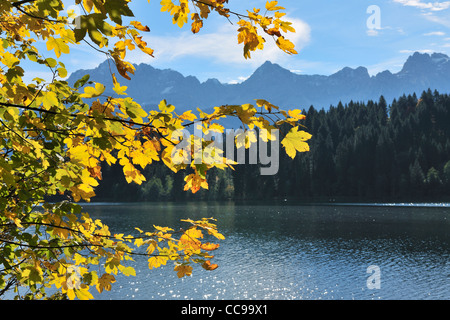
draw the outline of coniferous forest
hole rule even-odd
[[[341,103],[326,110],[317,110],[312,106],[305,111],[306,119],[301,122],[314,137],[309,141],[310,152],[298,154],[293,160],[281,151],[278,175],[261,177],[259,165],[237,165],[234,170],[217,170],[208,172],[209,190],[194,194],[184,191],[184,176],[190,172],[174,173],[160,163],[147,167],[144,174],[148,180],[141,185],[128,184],[125,180],[120,166],[103,166],[103,179],[96,191],[98,201],[221,200],[262,200],[339,201],[446,201],[450,198],[450,96],[429,90],[419,95],[404,95],[388,104],[382,96],[378,101]]]

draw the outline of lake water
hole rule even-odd
[[[219,229],[225,236],[212,261],[220,266],[214,271],[205,271],[200,267],[196,267],[192,276],[178,279],[171,263],[160,269],[148,270],[146,257],[135,257],[136,277],[118,277],[112,291],[100,294],[93,292],[96,299],[254,299],[347,299],[450,299],[450,205],[381,204],[365,205],[346,204],[324,205],[292,205],[288,203],[240,205],[231,203],[168,203],[98,204],[84,206],[92,217],[102,219],[114,233],[135,233],[134,227],[152,231],[152,225],[177,227],[180,219],[210,217],[216,218]],[[377,274],[367,272],[368,266],[378,266],[379,278],[373,280]],[[370,289],[367,284],[369,279],[370,284],[378,283],[381,287]]]

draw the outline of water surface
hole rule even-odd
[[[226,238],[215,253],[214,263],[219,264],[219,269],[209,272],[196,267],[192,276],[178,279],[170,264],[160,269],[148,270],[146,257],[136,257],[135,266],[137,277],[119,277],[112,292],[94,295],[98,299],[341,299],[450,299],[450,207],[445,204],[377,204],[291,205],[287,203],[273,204],[238,205],[233,203],[167,203],[107,204],[85,205],[85,210],[109,225],[113,232],[121,233],[134,232],[134,227],[151,230],[153,225],[177,227],[180,219],[210,217],[216,217],[219,230]],[[380,270],[380,289],[369,289],[366,282],[372,274],[366,272],[370,265],[378,266]]]

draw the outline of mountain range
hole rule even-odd
[[[119,83],[128,87],[127,94],[147,109],[154,109],[163,98],[171,104],[175,105],[178,112],[186,110],[199,108],[206,111],[215,106],[226,104],[233,104],[254,103],[254,99],[265,99],[276,105],[285,108],[292,108],[307,109],[312,105],[317,109],[327,109],[332,105],[336,105],[340,102],[378,100],[382,94],[388,103],[404,94],[419,94],[428,89],[437,90],[441,93],[450,93],[450,59],[447,55],[440,53],[429,54],[416,52],[408,58],[399,72],[393,73],[387,70],[379,73],[374,76],[369,75],[367,68],[361,66],[355,69],[348,67],[328,76],[322,75],[302,75],[294,73],[274,63],[268,61],[263,64],[246,80],[237,84],[225,84],[216,79],[209,79],[203,83],[193,76],[185,76],[178,72],[170,69],[161,70],[146,64],[135,65],[135,74],[130,80],[122,79]],[[96,68],[89,70],[79,70],[72,73],[67,81],[71,84],[86,74],[90,74],[90,80],[103,83],[108,88],[112,88],[112,82],[109,65],[106,60]],[[115,95],[112,90],[104,94]],[[113,69],[115,64],[110,64]]]

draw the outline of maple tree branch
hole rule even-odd
[[[25,142],[30,143],[28,144],[32,144],[28,141],[18,133],[12,129],[10,128],[0,119],[0,122],[3,126],[4,127],[15,134],[16,135]]]
[[[243,17],[250,19],[252,19],[249,16],[232,11],[228,9],[224,9],[229,13],[234,15],[238,17],[238,18]],[[200,0],[192,0],[193,2],[200,3],[204,5],[208,6],[214,9],[218,9],[218,7],[210,3],[205,2]]]
[[[42,249],[47,250],[67,248],[87,247],[98,247],[105,248],[108,246],[101,244],[86,243],[76,244],[65,245],[53,246],[41,246],[28,244],[17,242],[11,241],[4,239],[0,238],[0,242],[31,248],[36,249]],[[112,248],[114,251],[132,255],[142,256],[155,257],[170,257],[174,255],[168,254],[156,254],[142,253],[125,250],[116,248]],[[189,255],[179,255],[181,257],[185,257]],[[0,271],[9,270],[7,268]],[[19,263],[20,265],[23,261]]]
[[[7,270],[13,269],[18,266],[25,262],[26,258],[25,258],[16,264],[12,266],[5,268],[1,270],[0,269],[0,273],[1,273]],[[3,293],[4,292],[8,290],[8,288],[4,289],[4,291],[0,291],[0,297]]]
[[[21,108],[22,109],[40,112],[49,114],[58,115],[63,115],[63,113],[58,112],[50,110],[28,106],[14,104],[8,103],[0,102],[0,106],[9,107]],[[153,125],[142,123],[140,123],[128,120],[114,118],[104,117],[100,117],[100,118],[100,119],[105,120],[123,123],[140,126],[143,127],[154,127]],[[82,115],[85,117],[91,119],[98,119],[99,117],[89,116],[91,115]],[[66,115],[73,118],[75,118],[79,115],[71,114]]]
[[[12,3],[12,6],[17,7],[22,5],[23,4],[24,4],[37,1],[38,0],[20,0],[22,1],[17,1]]]
[[[9,279],[7,284],[6,284],[4,289],[0,291],[0,297],[7,292],[10,288],[12,286],[16,284],[17,284],[17,278],[11,278],[13,279]],[[5,269],[1,271],[7,270],[9,269]]]
[[[43,20],[48,22],[57,23],[66,23],[63,21],[51,19],[44,17],[40,17],[30,13],[21,8],[19,5],[15,6],[13,5],[15,8],[24,14],[30,17],[37,19]],[[30,0],[33,1],[35,0]],[[29,2],[31,1],[26,1]]]
[[[74,229],[69,227],[60,226],[52,224],[47,223],[33,222],[19,222],[23,225],[39,225],[54,228],[66,230],[76,233],[85,235],[84,234],[84,233],[79,230]],[[130,237],[125,237],[124,240],[148,239],[155,238],[161,238],[166,239],[163,237],[161,237],[156,234],[152,234],[154,235],[148,236],[149,235],[143,236],[134,237],[128,236]],[[93,237],[100,237],[109,239],[120,240],[116,235],[110,235],[92,234]],[[8,223],[0,224],[0,227],[13,226],[16,224],[12,222]],[[171,232],[171,234],[183,233],[186,230],[181,229],[178,231]],[[1,242],[3,240],[1,239],[0,239]]]
[[[100,247],[106,247],[103,245],[94,244],[90,243],[72,244],[68,245],[48,246],[44,246],[34,245],[17,242],[11,241],[4,239],[0,238],[0,242],[12,244],[20,246],[32,248],[37,249],[59,249],[64,248],[85,247],[93,247],[91,246]]]
[[[121,119],[106,117],[96,117],[88,115],[82,115],[85,117],[91,119],[100,119],[104,120],[117,122],[125,124],[133,125],[142,127],[157,128],[149,123],[140,123],[133,121]],[[0,102],[0,106],[9,107],[21,108],[22,109],[40,112],[49,114],[58,115],[63,115],[63,113],[58,112],[50,110],[28,106],[20,105],[9,103]],[[183,126],[185,127],[189,127],[193,125],[198,122],[202,122],[214,120],[216,118],[224,115],[231,116],[235,116],[237,112],[234,112],[229,114],[225,114],[225,113],[214,115],[210,118],[206,117],[197,121],[193,121],[188,123]],[[72,114],[68,114],[69,117],[75,118],[79,115]],[[263,113],[257,112],[257,114],[265,115],[269,113]],[[164,127],[159,127],[160,129],[163,128],[164,130]],[[274,112],[270,114],[275,114]]]

